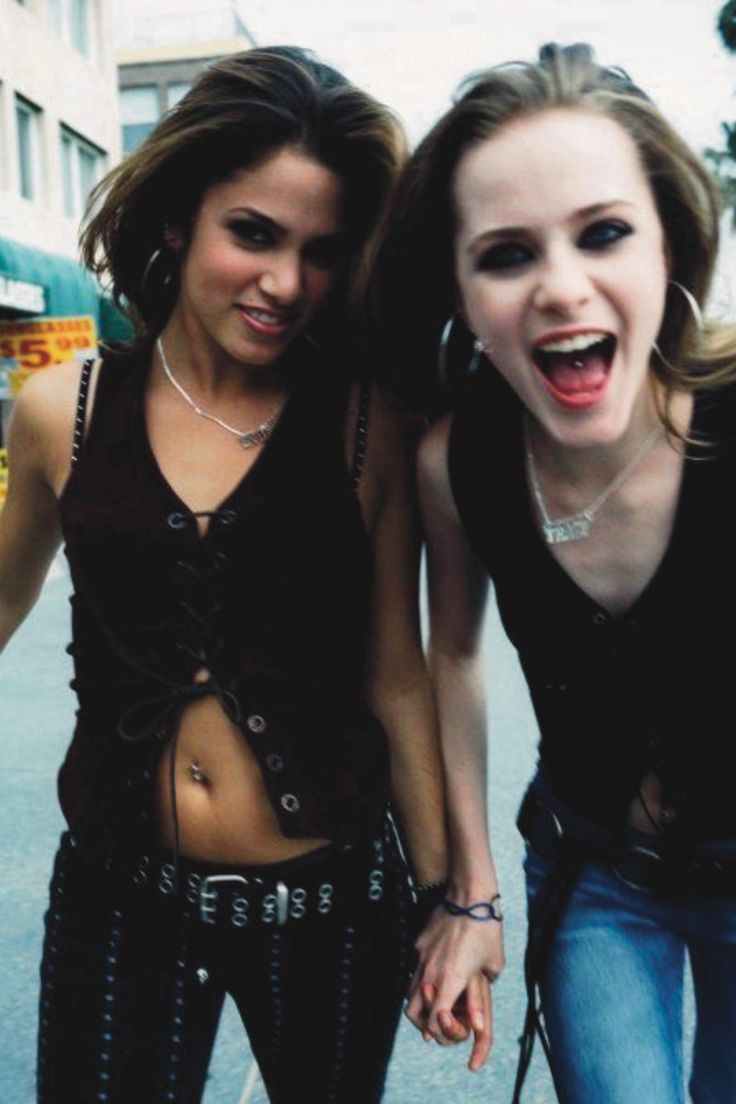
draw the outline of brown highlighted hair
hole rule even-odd
[[[453,251],[455,224],[453,188],[456,169],[464,154],[514,121],[553,109],[568,108],[599,113],[618,122],[634,141],[653,194],[672,258],[671,278],[689,289],[702,306],[709,291],[718,248],[720,207],[717,191],[704,166],[651,101],[623,70],[597,65],[592,49],[584,44],[565,46],[550,44],[541,49],[538,62],[513,62],[473,75],[462,84],[453,107],[437,122],[410,159],[399,187],[392,226],[383,248],[378,297],[386,340],[395,353],[396,372],[406,374],[413,366],[414,378],[404,383],[431,404],[446,405],[433,376],[442,329],[457,307]],[[736,379],[736,330],[711,323],[699,334],[683,295],[671,288],[657,344],[662,356],[652,355],[652,369],[670,392],[678,388],[695,389]],[[468,339],[461,353],[469,358]]]
[[[175,227],[187,237],[206,190],[236,170],[255,165],[287,145],[298,149],[336,173],[343,185],[349,258],[333,304],[335,318],[342,318],[360,303],[385,210],[405,157],[405,136],[392,112],[307,51],[294,47],[274,47],[233,54],[205,69],[183,99],[164,117],[143,144],[107,175],[92,192],[80,238],[83,261],[110,287],[115,301],[133,321],[137,343],[148,343],[162,330],[178,295],[178,264],[166,241],[167,227]]]

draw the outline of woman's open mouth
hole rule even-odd
[[[578,408],[593,405],[601,399],[607,383],[616,347],[616,337],[600,331],[594,331],[555,338],[548,338],[535,346],[532,355],[534,364],[541,375],[548,390],[556,401],[567,407]]]

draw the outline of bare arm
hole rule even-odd
[[[68,470],[72,431],[75,385],[79,377],[79,365],[66,366],[45,371],[27,381],[16,403],[11,421],[8,445],[9,481],[6,503],[0,515],[0,651],[4,646],[35,603],[51,561],[61,541],[58,510],[58,491]]]
[[[417,595],[420,542],[414,479],[414,438],[405,420],[378,396],[372,404],[365,489],[373,502],[374,578],[371,638],[367,681],[369,703],[387,731],[390,749],[392,794],[415,874],[420,883],[430,883],[446,877],[447,869],[444,780],[428,675],[421,645]]]
[[[428,544],[431,629],[429,661],[438,715],[447,782],[451,867],[450,899],[465,906],[492,898],[498,891],[487,831],[486,784],[486,732],[481,640],[488,588],[488,575],[467,544],[451,492],[447,470],[447,449],[450,425],[449,418],[431,429],[422,443],[419,456],[419,491]],[[440,1039],[462,1038],[464,1024],[472,1027],[476,1038],[469,1066],[477,1070],[486,1059],[491,1041],[491,1009],[488,982],[498,976],[504,965],[501,925],[497,921],[478,922],[453,916],[449,931],[427,929],[425,984],[431,984],[432,1009],[425,1021],[429,1032]],[[409,1010],[416,1022],[421,1020],[423,996],[426,1014],[427,993],[415,993]],[[452,1014],[457,1005],[462,1010],[459,1020]]]

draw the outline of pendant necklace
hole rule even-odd
[[[165,374],[172,385],[197,415],[213,422],[236,437],[242,447],[246,449],[265,442],[269,439],[278,418],[281,408],[281,404],[261,423],[253,430],[244,431],[232,426],[217,416],[202,409],[188,393],[174,375],[167,359],[161,338],[156,341],[157,348]]]
[[[550,545],[581,540],[588,538],[593,524],[598,513],[608,500],[623,484],[634,469],[652,447],[662,432],[662,425],[656,425],[647,435],[629,460],[614,478],[586,508],[577,513],[559,518],[551,518],[540,486],[530,440],[528,425],[525,423],[526,452],[527,466],[530,486],[542,520],[541,528],[545,542]]]

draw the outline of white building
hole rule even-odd
[[[200,71],[215,59],[256,46],[256,40],[244,22],[236,0],[159,0],[153,13],[145,0],[126,0],[125,8],[118,6],[115,33],[118,55],[123,153],[129,153],[151,132],[163,113],[175,105],[189,88]]]
[[[120,156],[116,66],[112,46],[112,0],[0,0],[0,319],[44,315],[90,314],[97,288],[76,264],[79,220],[90,188]]]

